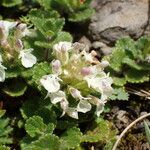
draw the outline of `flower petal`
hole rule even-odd
[[[51,75],[46,75],[41,78],[40,82],[48,92],[49,93],[53,93],[59,91],[60,87],[60,85],[58,81],[60,81],[60,80],[56,75],[50,74]]]
[[[96,111],[96,115],[99,117],[102,112],[104,111],[104,108],[105,104],[103,103],[99,103],[101,104],[97,105]]]
[[[74,88],[70,87],[69,90],[69,91],[71,94],[73,98],[78,99],[82,99],[83,98],[80,91]]]
[[[9,30],[13,28],[17,25],[18,22],[13,22],[0,20],[0,30],[2,35],[0,35],[0,39],[2,40],[6,40],[9,34]]]
[[[72,43],[70,42],[63,41],[65,42],[59,42],[59,43],[54,45],[53,48],[54,50],[60,52],[64,52],[69,51],[72,47]]]
[[[64,100],[65,98],[66,100],[66,97],[65,92],[61,91],[59,91],[55,93],[50,93],[49,96],[51,100],[51,103],[55,104]]]
[[[74,108],[69,107],[66,112],[68,116],[69,116],[75,119],[78,119],[78,113],[76,109]]]
[[[35,56],[32,54],[31,53],[32,50],[30,49],[26,50],[21,50],[20,53],[19,58],[21,58],[22,65],[26,68],[31,68],[35,63],[36,65],[37,60]]]
[[[91,110],[92,107],[90,103],[86,100],[80,100],[80,101],[77,106],[77,111],[80,112],[85,113]]]
[[[52,64],[52,72],[55,74],[60,75],[62,72],[61,66],[61,62],[58,60],[53,60],[51,64]]]

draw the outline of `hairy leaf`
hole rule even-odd
[[[22,3],[22,0],[3,0],[2,5],[5,7],[13,7]]]
[[[30,118],[26,121],[25,127],[26,131],[31,137],[35,137],[35,136],[44,134],[45,130],[46,130],[46,126],[43,122],[43,119],[41,117],[37,116],[34,116]]]
[[[122,88],[114,88],[112,95],[109,97],[111,100],[128,100],[129,96],[129,94]]]
[[[69,17],[69,21],[76,22],[80,22],[85,21],[85,20],[90,18],[94,13],[95,12],[94,9],[90,8],[84,10],[82,10],[70,15]]]
[[[82,134],[78,128],[74,127],[69,129],[63,134],[63,136],[61,138],[62,141],[61,150],[74,149],[79,146],[82,138]]]
[[[3,90],[2,88],[3,92],[12,97],[16,97],[21,96],[24,94],[27,89],[27,86],[25,82],[21,79],[17,79],[15,78],[16,79],[12,79],[8,81],[7,80],[7,84],[8,85],[4,86]]]

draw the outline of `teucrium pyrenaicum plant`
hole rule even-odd
[[[106,61],[99,62],[96,58],[96,52],[94,51],[90,52],[86,52],[84,45],[77,43],[73,44],[69,42],[60,42],[53,46],[53,50],[54,60],[51,61],[52,72],[51,74],[45,75],[40,79],[40,82],[45,89],[47,90],[47,94],[46,98],[49,97],[51,101],[51,103],[55,104],[59,103],[62,110],[62,116],[66,114],[73,118],[78,119],[78,112],[85,113],[91,111],[92,105],[96,105],[96,113],[98,117],[102,112],[109,96],[112,94],[112,86],[111,88],[112,80],[110,76],[104,72],[104,68],[110,64]]]

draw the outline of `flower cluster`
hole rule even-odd
[[[112,85],[112,80],[109,75],[104,72],[104,68],[110,64],[106,61],[99,62],[96,57],[96,51],[87,52],[84,45],[79,43],[75,43],[73,44],[69,42],[60,42],[54,45],[53,49],[53,53],[56,59],[51,62],[52,74],[46,75],[41,78],[40,82],[45,89],[46,89],[48,93],[46,99],[48,96],[53,104],[60,103],[60,106],[63,111],[62,116],[66,114],[73,118],[78,119],[78,112],[86,113],[91,110],[93,104],[96,106],[96,113],[98,117],[103,111],[105,104],[108,98],[112,94],[112,90],[111,83]]]
[[[26,36],[30,35],[30,31],[28,29],[26,24],[22,23],[15,22],[5,21],[1,20],[0,23],[0,45],[1,49],[3,49],[5,57],[4,59],[6,59],[10,60],[14,58],[15,59],[17,55],[20,60],[21,58],[21,62],[22,64],[25,68],[29,68],[33,66],[36,62],[37,61],[35,56],[31,53],[32,51],[32,49],[24,49],[23,43],[21,39]],[[0,55],[0,82],[3,82],[5,79],[5,69],[6,69],[2,64],[2,55]]]

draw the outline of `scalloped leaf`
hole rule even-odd
[[[13,7],[22,3],[22,0],[3,0],[2,5],[5,7]]]
[[[51,9],[51,1],[53,0],[37,0],[38,3],[46,10]]]
[[[12,79],[6,82],[7,84],[7,86],[6,84],[2,90],[3,90],[3,92],[12,97],[18,97],[23,95],[27,89],[27,85],[26,84],[22,79],[20,79],[14,78],[16,79]]]
[[[73,40],[73,38],[70,33],[63,31],[62,31],[58,33],[57,36],[52,43],[52,46],[57,43],[61,41],[65,41],[72,42]]]
[[[79,11],[75,12],[77,13],[70,14],[69,19],[69,21],[74,22],[82,22],[88,19],[94,14],[95,10],[91,8],[89,8]]]
[[[25,127],[26,131],[31,137],[35,137],[35,136],[44,134],[47,126],[43,123],[43,119],[41,117],[37,116],[32,116],[34,117],[30,117],[26,122]]]
[[[108,98],[110,98],[110,100],[128,100],[129,96],[129,94],[122,88],[114,88],[112,95]]]
[[[87,131],[87,132],[84,136],[83,134],[82,141],[82,142],[86,142],[93,143],[99,142],[108,143],[112,141],[113,142],[114,142],[116,135],[116,130],[112,130],[112,125],[107,121],[101,118],[98,118],[97,120],[97,124],[96,128],[95,128],[92,130]]]
[[[113,84],[117,86],[124,86],[126,83],[126,79],[125,78],[113,77],[112,76],[113,80]]]
[[[53,40],[53,42],[52,40],[50,44],[50,42],[40,41],[36,41],[35,44],[36,45],[40,47],[47,48],[52,48],[54,44],[55,44],[61,41],[65,41],[72,42],[73,40],[73,39],[70,33],[62,31],[60,31],[60,33],[59,31],[57,35]]]
[[[150,74],[148,71],[140,71],[132,69],[129,70],[125,72],[125,77],[128,82],[133,83],[142,83],[150,80],[150,76],[149,78]]]
[[[30,20],[37,29],[47,38],[51,37],[55,35],[60,31],[61,31],[64,25],[64,19],[60,18],[51,18],[45,19],[47,18],[42,18],[36,17],[29,15]]]
[[[58,137],[54,135],[48,134],[45,135],[39,138],[40,139],[36,141],[31,143],[36,149],[34,150],[59,150],[60,148],[60,141]],[[30,150],[29,148],[28,150]],[[32,148],[31,150],[33,150]]]
[[[110,67],[114,70],[118,72],[121,71],[122,67],[121,69],[122,65],[122,61],[126,56],[125,52],[124,51],[124,50],[116,48],[113,50],[113,52],[110,59]]]
[[[131,39],[132,38],[127,37],[123,38],[117,41],[115,45],[115,47],[110,57],[110,67],[114,70],[118,72],[121,71],[123,62],[122,62],[125,58],[129,58],[132,59],[136,57],[138,55],[137,52],[135,45],[135,42]]]
[[[11,68],[7,68],[6,75],[6,79],[13,78],[15,78],[21,75],[21,73],[22,69],[19,67],[9,67]]]
[[[61,138],[62,144],[60,150],[65,150],[74,149],[80,145],[82,137],[82,134],[79,128],[75,127],[71,128],[69,128],[63,135]]]
[[[13,129],[9,126],[9,122],[10,120],[8,118],[4,119],[0,118],[0,145],[9,144],[13,143],[12,142],[12,138],[9,137],[11,136],[9,136],[11,133]]]
[[[140,70],[144,69],[140,66],[133,60],[129,58],[125,58],[122,60],[122,64],[123,63],[131,67],[132,68],[139,70]]]
[[[39,82],[42,77],[43,76],[47,74],[50,74],[51,73],[51,69],[50,65],[46,62],[42,62],[38,64],[36,64],[33,68],[33,74],[31,83],[36,83],[37,85],[41,84]]]

